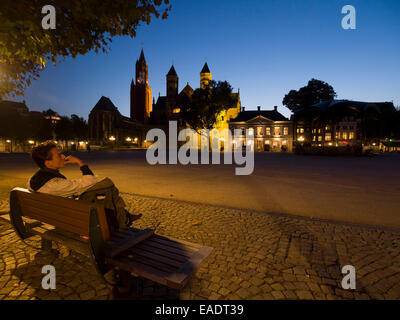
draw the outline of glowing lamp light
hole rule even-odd
[[[80,141],[79,144],[82,145],[84,144],[84,141]]]
[[[147,140],[144,140],[144,143],[147,143]]]
[[[6,140],[7,143],[11,143],[11,140]]]
[[[127,142],[131,142],[133,140],[129,137],[127,137],[126,140]]]
[[[114,136],[110,136],[109,139],[111,141],[115,141],[116,140]]]
[[[137,142],[138,140],[138,138],[136,136],[134,139],[134,142]]]
[[[301,135],[298,139],[298,141],[302,142],[303,141],[306,139],[302,136]]]
[[[34,141],[33,140],[29,140],[28,143],[32,145],[34,144]]]
[[[219,141],[225,141],[225,138],[219,138]]]
[[[376,146],[376,143],[371,144],[374,146]]]
[[[72,142],[71,141],[71,145],[74,145],[76,143]]]
[[[330,146],[332,146],[333,145],[331,141],[330,143],[327,144]]]

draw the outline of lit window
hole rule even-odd
[[[350,132],[349,133],[349,140],[355,139],[354,138],[354,132],[352,131]]]
[[[264,128],[260,127],[257,127],[257,135],[260,135],[258,136],[263,135],[263,130],[262,129]]]
[[[174,108],[173,111],[173,113],[180,113],[181,109],[180,111],[180,108]]]
[[[282,142],[282,145],[286,145],[287,143],[286,139],[285,141],[284,139]]]
[[[325,141],[331,141],[332,138],[331,133],[326,133],[325,136]]]
[[[321,133],[321,129],[318,129],[318,133]]]
[[[280,135],[280,127],[274,127],[274,135]]]
[[[330,130],[330,126],[328,124],[325,128],[326,131],[329,131]]]
[[[342,139],[347,140],[347,132],[343,132],[342,135]]]
[[[284,135],[288,135],[288,127],[284,127]]]
[[[340,132],[338,131],[336,131],[336,135],[335,136],[337,140],[340,139]]]
[[[300,128],[300,133],[304,133],[304,128]]]
[[[266,129],[266,135],[269,136],[271,135],[271,129],[272,128],[268,127]]]
[[[248,134],[251,136],[255,135],[254,134],[254,129],[253,128],[249,128],[248,130]]]
[[[313,141],[316,141],[316,136],[314,134],[313,139]]]
[[[298,127],[296,131],[298,134],[300,131]]]
[[[322,141],[322,136],[318,136],[318,141]]]

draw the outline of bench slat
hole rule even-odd
[[[154,234],[154,230],[149,229],[145,229],[137,233],[132,233],[132,235],[128,237],[126,237],[112,246],[108,248],[107,247],[106,253],[110,258],[114,257],[123,251],[131,247],[148,238]]]
[[[204,260],[210,255],[213,250],[211,247],[203,246],[200,250],[193,255],[181,268],[177,273],[168,276],[167,280],[175,284],[180,284],[181,288],[186,284],[189,279],[190,275],[194,273],[197,269],[203,260]]]
[[[146,241],[146,245],[159,249],[165,250],[165,251],[177,254],[185,257],[188,258],[196,251],[188,248],[190,247],[179,248],[168,246],[155,241],[154,242],[152,238],[150,238]]]
[[[74,208],[70,208],[60,207],[54,205],[50,205],[42,201],[39,201],[36,199],[25,197],[21,200],[22,211],[23,209],[24,211],[24,207],[35,208],[37,208],[45,210],[49,212],[54,212],[58,214],[56,215],[61,215],[65,216],[72,217],[78,221],[84,221],[86,222],[88,214],[88,212],[81,211]]]
[[[180,263],[185,262],[189,257],[164,250],[147,245],[147,241],[144,242],[139,244],[133,248],[131,249],[139,249],[143,250],[147,252],[154,253],[158,255],[163,256]]]
[[[194,246],[195,244],[185,241],[180,240],[165,236],[162,236],[155,234],[152,240],[159,243],[164,244],[168,246],[175,247],[179,249],[184,248],[188,248],[194,251],[196,251],[202,247],[202,245],[198,245]]]
[[[183,259],[183,261],[178,261],[169,257],[160,254],[160,252],[155,252],[153,253],[146,250],[142,248],[136,247],[134,247],[129,250],[129,253],[137,254],[151,259],[160,261],[171,266],[178,268],[180,268],[187,259]]]
[[[121,255],[130,260],[135,261],[148,266],[156,268],[164,272],[169,273],[174,273],[178,271],[180,267],[174,267],[170,265],[164,263],[159,260],[155,260],[145,256],[143,256],[139,254],[126,251],[126,252],[121,253]]]
[[[59,228],[82,235],[87,236],[88,234],[89,222],[87,221],[86,225],[81,225],[74,223],[73,219],[63,216],[56,215],[37,208],[31,208],[27,209],[27,207],[23,208],[24,215]]]

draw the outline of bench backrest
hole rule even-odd
[[[26,189],[20,188],[14,188],[11,192],[16,194],[11,199],[17,199],[18,203],[10,203],[11,210],[19,207],[20,215],[28,217],[53,226],[57,228],[77,234],[81,236],[88,236],[90,225],[89,219],[91,209],[96,208],[101,231],[104,241],[108,241],[110,237],[109,230],[103,206],[97,204],[79,200],[35,192],[30,192]]]

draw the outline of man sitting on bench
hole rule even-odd
[[[31,156],[34,161],[40,168],[30,179],[27,185],[29,190],[32,191],[67,197],[73,197],[82,200],[99,203],[105,206],[107,217],[110,227],[119,228],[130,226],[132,222],[140,218],[142,214],[136,215],[130,214],[125,208],[125,201],[119,196],[119,192],[112,181],[108,178],[99,181],[90,169],[78,158],[71,156],[67,157],[61,153],[54,142],[50,141],[46,141],[38,146],[32,148]],[[83,176],[79,179],[73,180],[68,179],[58,171],[67,164],[76,164],[79,166]]]

